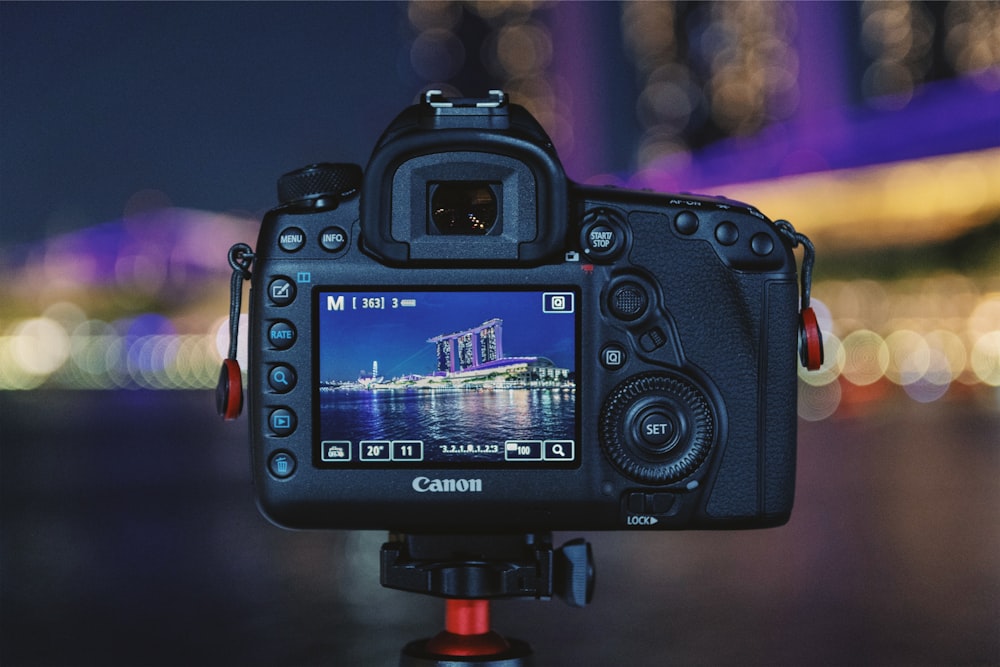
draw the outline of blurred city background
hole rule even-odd
[[[799,376],[800,458],[796,513],[788,527],[758,533],[593,534],[599,573],[596,602],[581,612],[557,603],[496,603],[497,627],[531,642],[547,664],[1000,664],[1000,2],[684,3],[413,2],[306,4],[0,3],[0,664],[393,664],[399,645],[438,628],[440,603],[378,588],[377,533],[289,533],[256,516],[249,479],[246,425],[217,422],[212,391],[228,342],[229,245],[255,241],[259,217],[276,202],[274,182],[281,173],[317,161],[364,163],[384,125],[429,87],[474,96],[498,87],[532,111],[550,133],[570,177],[579,182],[727,196],[752,203],[772,219],[788,219],[818,246],[813,293],[827,347],[823,371]]]

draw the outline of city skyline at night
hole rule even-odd
[[[494,352],[491,358],[483,358],[481,350],[476,350],[477,362],[470,360],[455,370],[474,369],[504,360],[546,358],[557,368],[575,369],[576,327],[574,312],[545,312],[543,291],[448,291],[379,292],[370,290],[363,292],[324,292],[320,293],[318,337],[319,382],[351,382],[370,369],[373,361],[378,361],[380,374],[387,379],[409,376],[428,376],[442,372],[437,338],[460,337],[475,329],[494,331],[495,324],[483,328],[484,323],[503,320],[502,357]],[[328,298],[342,304],[340,310],[328,307]],[[379,307],[362,307],[366,303]]]

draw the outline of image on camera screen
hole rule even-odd
[[[507,291],[483,290],[444,291],[318,290],[316,306],[316,464],[321,467],[360,466],[568,466],[578,462],[576,417],[577,293],[570,288]]]
[[[549,467],[572,466],[578,462],[577,407],[578,293],[572,288],[513,290],[348,290],[329,288],[315,291],[315,344],[316,374],[315,401],[316,465],[320,467],[364,466]]]

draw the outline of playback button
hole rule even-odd
[[[268,421],[270,429],[274,435],[281,437],[287,436],[291,434],[295,431],[297,424],[297,419],[295,413],[289,409],[285,408],[279,408],[274,410],[270,413]]]

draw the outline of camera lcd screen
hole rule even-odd
[[[424,290],[349,289],[323,288],[315,290],[315,464],[320,467],[558,467],[578,464],[577,387],[579,295],[575,288]]]

